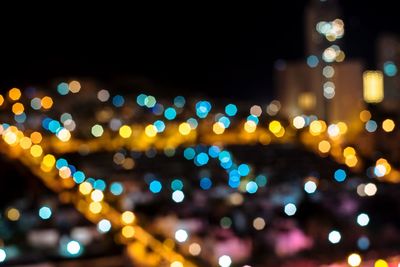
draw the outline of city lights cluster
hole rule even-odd
[[[108,184],[106,180],[94,178],[65,159],[55,155],[72,152],[87,153],[104,150],[114,151],[113,162],[127,171],[136,167],[136,161],[120,152],[122,148],[145,151],[147,157],[151,158],[160,150],[167,156],[185,158],[199,168],[214,163],[227,173],[227,186],[238,191],[231,194],[231,203],[241,203],[244,195],[252,195],[267,184],[266,174],[257,174],[250,163],[238,162],[230,151],[224,147],[230,144],[260,144],[300,142],[322,157],[330,156],[347,168],[338,168],[332,175],[332,180],[338,183],[345,183],[353,172],[359,173],[364,170],[366,176],[382,181],[400,182],[400,173],[384,158],[377,159],[373,166],[363,166],[362,157],[356,146],[346,146],[349,133],[359,132],[343,122],[328,123],[314,116],[299,115],[289,120],[277,118],[281,103],[275,100],[266,105],[265,112],[260,105],[252,105],[248,111],[240,110],[236,104],[229,103],[221,107],[212,105],[207,99],[191,103],[182,96],[175,97],[172,105],[166,105],[151,95],[140,94],[136,98],[120,95],[112,96],[108,90],[103,89],[97,92],[97,101],[105,105],[96,115],[97,121],[92,124],[82,139],[82,130],[79,126],[78,117],[65,112],[58,117],[48,115],[57,106],[54,100],[68,95],[81,93],[84,88],[78,81],[68,83],[62,82],[57,87],[58,97],[45,96],[39,97],[35,95],[24,99],[21,90],[13,88],[4,96],[0,95],[0,108],[11,110],[1,118],[6,122],[0,123],[1,145],[8,156],[21,160],[51,188],[63,189],[67,196],[88,219],[96,223],[99,233],[106,233],[115,228],[120,241],[131,246],[149,246],[172,266],[192,266],[183,256],[168,249],[138,225],[136,215],[131,211],[120,211],[109,204],[108,200],[123,195],[125,191],[123,183],[115,182]],[[171,198],[176,204],[185,201],[185,178],[175,178],[168,186],[163,180],[153,177],[147,180],[149,192],[156,195],[169,186],[172,191]],[[380,126],[373,118],[370,111],[365,110],[360,113],[360,122],[364,124],[364,133],[371,134],[380,128],[388,134],[396,129],[395,121],[387,117]],[[149,122],[141,122],[134,124],[113,115],[119,110],[130,107],[131,99],[138,109],[150,115]],[[379,191],[375,181],[357,185],[356,194],[361,197],[371,197]],[[62,250],[69,255],[78,256],[84,252],[84,246],[75,240],[66,239]],[[319,178],[306,176],[303,183],[305,194],[312,195],[318,192]],[[288,216],[296,216],[299,204],[293,201],[282,204],[282,211]],[[355,222],[361,227],[366,227],[373,218],[361,210],[355,217]],[[177,229],[174,238],[179,243],[190,242],[190,232],[184,229]],[[210,190],[214,183],[211,175],[202,175],[198,185],[203,190]],[[38,216],[44,220],[50,219],[54,212],[51,207],[43,205],[38,211]],[[326,240],[334,244],[341,242],[341,232],[333,228]],[[11,207],[6,212],[7,219],[17,222],[21,215],[18,209]],[[201,245],[193,241],[188,248],[189,255],[198,256],[201,252]],[[220,266],[229,266],[233,263],[230,255],[221,255],[216,260]],[[258,217],[252,221],[255,230],[263,230],[266,224],[264,218]],[[359,249],[364,250],[369,247],[369,237],[361,236],[358,242]],[[231,219],[225,216],[221,221],[221,228],[230,227]],[[348,262],[356,262],[356,256],[350,256]],[[0,258],[6,258],[4,250],[0,250]],[[182,154],[176,153],[179,147],[183,147]],[[148,261],[156,261],[155,257],[149,257]],[[36,125],[30,120],[30,116],[36,120]]]

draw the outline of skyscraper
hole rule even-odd
[[[285,68],[276,72],[276,88],[278,92],[278,96],[282,103],[282,113],[291,118],[298,115],[315,115],[330,122],[343,121],[347,123],[358,123],[359,112],[363,109],[362,92],[362,80],[363,64],[356,60],[344,61],[345,53],[340,46],[340,42],[344,34],[344,23],[339,17],[340,11],[336,1],[332,0],[321,1],[315,0],[305,10],[305,60],[287,63]]]

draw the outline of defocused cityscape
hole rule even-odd
[[[66,78],[55,77],[46,85],[20,86],[17,82],[13,87],[0,89],[0,166],[2,183],[0,213],[0,266],[168,266],[172,267],[195,266],[274,266],[326,267],[355,266],[400,267],[400,169],[399,150],[400,80],[397,68],[400,64],[400,37],[395,33],[382,33],[375,42],[377,68],[371,69],[364,58],[348,57],[343,45],[346,41],[346,23],[340,3],[334,0],[311,0],[304,6],[304,21],[297,21],[304,26],[305,57],[300,60],[277,59],[274,63],[274,97],[262,103],[257,98],[212,97],[200,92],[174,95],[159,89],[144,90],[148,81],[139,79],[125,80],[120,83],[132,82],[132,91],[119,90],[116,84],[104,84],[94,77]]]

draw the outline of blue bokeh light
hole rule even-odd
[[[369,248],[370,244],[370,240],[365,236],[360,237],[357,241],[357,245],[360,250],[367,250]]]
[[[56,168],[59,169],[63,167],[68,166],[68,164],[67,160],[63,158],[59,158],[56,162]]]
[[[347,177],[346,172],[342,169],[337,169],[334,174],[334,179],[338,182],[343,182],[346,178]]]
[[[238,171],[241,176],[245,176],[249,174],[250,170],[250,167],[246,164],[241,164],[240,166],[239,164]]]
[[[165,129],[165,123],[163,121],[159,120],[158,120],[156,121],[155,121],[153,125],[156,127],[158,133],[160,133],[164,131]]]
[[[75,183],[79,184],[83,182],[85,179],[86,178],[84,173],[80,171],[78,171],[73,174],[73,179],[75,182]]]
[[[39,217],[44,220],[45,220],[49,219],[52,215],[52,212],[50,208],[46,206],[44,206],[39,209]]]
[[[209,157],[206,153],[202,152],[198,154],[195,158],[195,164],[199,166],[202,166],[208,163],[209,159]]]
[[[369,132],[375,132],[377,129],[377,125],[376,121],[373,120],[369,120],[365,125],[365,129]]]
[[[234,116],[236,115],[238,110],[235,104],[228,104],[225,108],[225,113],[229,116]]]
[[[164,115],[167,120],[171,120],[175,119],[177,114],[175,109],[171,107],[167,108],[164,112]]]
[[[311,55],[307,57],[307,65],[312,68],[314,68],[318,66],[319,62],[319,61],[318,57],[314,55]]]
[[[152,193],[158,193],[160,192],[162,188],[162,184],[157,180],[154,180],[150,183],[149,188]]]
[[[200,186],[203,190],[207,190],[211,188],[212,184],[212,183],[211,179],[207,177],[204,177],[200,179]]]
[[[174,99],[174,105],[179,108],[183,108],[186,102],[185,98],[182,96],[176,96]]]
[[[110,189],[111,193],[116,196],[118,196],[122,194],[123,190],[123,186],[122,184],[118,182],[115,182],[111,184]]]
[[[182,190],[183,188],[183,182],[179,179],[174,179],[171,183],[171,189],[175,191],[176,190]]]
[[[104,191],[106,189],[106,185],[105,181],[101,179],[97,179],[94,183],[93,188],[99,190]]]
[[[67,83],[63,82],[60,83],[59,85],[58,83],[57,90],[60,95],[67,95],[69,92],[69,85]]]
[[[184,151],[184,156],[187,160],[191,160],[194,159],[196,153],[194,149],[192,148],[186,148]]]
[[[223,124],[225,128],[228,128],[230,126],[230,122],[231,123],[229,118],[224,116],[222,116],[222,117],[218,119],[218,123],[219,122]]]
[[[220,148],[217,146],[211,146],[209,149],[208,154],[211,156],[209,157],[216,158],[218,157],[220,152]]]
[[[112,100],[112,104],[116,107],[122,107],[124,105],[125,101],[124,97],[120,95],[115,95],[117,96],[114,96]]]
[[[397,71],[397,67],[394,62],[390,61],[386,61],[384,64],[384,72],[387,76],[392,77],[396,75],[398,70]]]
[[[196,103],[196,115],[200,118],[206,118],[211,109],[211,105],[210,102],[206,101],[200,101]]]
[[[145,100],[147,96],[148,95],[143,94],[139,94],[137,97],[136,101],[139,106],[145,106]]]

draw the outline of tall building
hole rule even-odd
[[[325,21],[326,22],[333,21],[340,16],[340,11],[337,4],[336,0],[321,1],[319,0],[312,0],[310,4],[306,7],[305,11],[304,26],[306,55],[320,55],[326,49],[328,41],[323,34],[320,34],[322,24],[319,24],[319,28],[317,23]],[[337,37],[334,41],[338,42],[343,35],[344,30],[338,39]]]
[[[341,121],[348,123],[358,123],[359,112],[364,108],[362,97],[362,80],[363,64],[356,60],[345,60],[345,54],[339,46],[344,33],[344,23],[339,17],[340,11],[335,0],[328,0],[324,1],[314,0],[307,8],[305,14],[305,36],[306,60],[295,62],[288,62],[285,68],[276,71],[275,81],[279,99],[282,103],[282,112],[290,118],[299,115],[315,115],[330,122]]]

